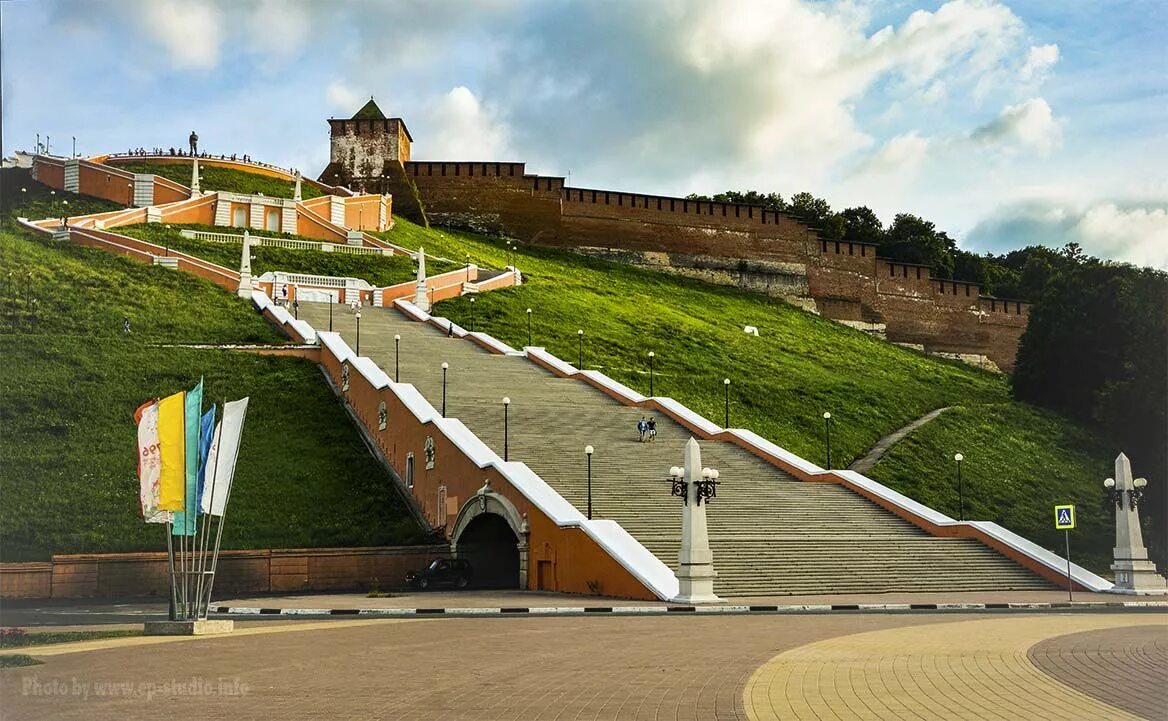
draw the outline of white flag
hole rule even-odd
[[[158,429],[158,402],[150,402],[138,408],[138,466],[140,502],[143,519],[148,523],[165,523],[171,520],[171,513],[158,510],[160,489],[161,461],[160,445]]]
[[[244,420],[249,399],[245,398],[226,403],[224,407],[222,419],[216,434],[218,438],[214,445],[215,461],[213,475],[209,473],[205,480],[205,486],[203,496],[203,512],[211,515],[222,516],[227,502],[234,474]]]

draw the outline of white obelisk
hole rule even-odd
[[[251,242],[249,231],[245,230],[243,236],[240,269],[240,281],[237,291],[237,295],[241,297],[250,299],[253,288],[252,286],[250,246]]]
[[[426,281],[425,262],[425,257],[424,248],[420,247],[417,253],[418,266],[414,305],[423,311],[430,312],[430,305]]]
[[[198,156],[193,157],[192,172],[192,178],[190,187],[192,196],[192,198],[201,194],[199,171]]]
[[[1142,532],[1137,507],[1133,502],[1133,492],[1139,493],[1133,480],[1129,459],[1121,452],[1115,462],[1114,490],[1119,494],[1116,506],[1116,539],[1111,567],[1115,576],[1114,592],[1136,594],[1168,594],[1168,586],[1164,577],[1156,573],[1155,564],[1148,559],[1147,550],[1142,541]]]
[[[683,509],[682,539],[677,576],[679,583],[679,594],[673,601],[688,604],[721,602],[713,590],[714,579],[717,575],[713,567],[706,516],[706,504],[698,504],[696,481],[701,479],[702,467],[698,442],[691,437],[685,447],[684,477],[687,492]]]
[[[294,196],[293,200],[297,202],[302,202],[301,174],[298,169],[295,174],[295,183]]]

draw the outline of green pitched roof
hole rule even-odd
[[[351,118],[355,120],[359,119],[382,120],[387,119],[377,105],[371,96],[369,101]]]

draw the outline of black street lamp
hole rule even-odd
[[[444,361],[441,365],[442,373],[442,416],[445,417],[446,415],[447,379],[447,372],[449,367],[448,363]]]
[[[731,382],[729,378],[724,378],[725,395],[724,414],[724,428],[729,429],[729,406],[730,388]]]
[[[830,412],[824,412],[823,416],[825,423],[826,451],[827,453],[827,470],[831,470],[832,466],[831,437],[832,416]]]
[[[584,450],[586,455],[587,463],[587,519],[592,520],[592,456],[594,451],[593,446],[587,445]]]
[[[361,312],[362,311],[358,310],[355,315],[356,327],[356,353],[359,357],[360,353],[360,328]]]
[[[476,298],[472,295],[470,299],[471,323],[471,332],[475,332],[475,304]]]
[[[532,311],[531,307],[526,309],[527,319],[527,345],[530,346],[532,345],[532,336],[531,329]]]
[[[67,220],[68,200],[62,200],[63,207],[62,212],[62,227],[67,227]]]
[[[329,331],[332,332],[333,330],[333,307],[335,303],[330,299],[328,304],[329,310]]]
[[[469,253],[465,254],[466,266],[466,281],[469,285],[470,281],[470,258]]]
[[[400,342],[401,338],[400,334],[395,334],[394,338],[395,344],[395,371],[394,382],[400,382]]]
[[[655,353],[649,350],[648,354],[650,375],[650,397],[654,397],[654,363]]]
[[[956,466],[956,473],[959,497],[959,520],[964,521],[964,516],[963,485],[961,470],[961,464],[964,459],[963,454],[959,453],[954,454],[954,459]]]
[[[294,318],[298,321],[298,312],[299,304],[298,299],[294,299],[292,304],[294,312]]]
[[[509,461],[509,415],[508,411],[510,403],[510,398],[505,396],[502,400],[504,411],[504,461]]]
[[[584,332],[581,328],[577,331],[578,335],[578,363],[577,368],[582,371],[583,368],[583,340]]]

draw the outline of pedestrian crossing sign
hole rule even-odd
[[[1056,530],[1070,530],[1075,528],[1075,505],[1059,505],[1055,507]]]

